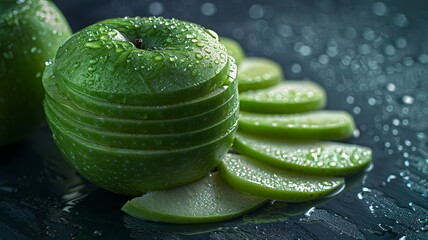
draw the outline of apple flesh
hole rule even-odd
[[[30,134],[41,125],[43,118],[42,101],[44,96],[44,92],[41,81],[46,61],[54,56],[59,46],[72,34],[67,22],[57,7],[51,2],[44,0],[27,0],[23,1],[11,0],[1,0],[0,5],[0,54],[0,100],[0,146],[21,140]]]

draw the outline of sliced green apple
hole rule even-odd
[[[227,51],[231,57],[232,56],[235,60],[237,65],[238,65],[238,67],[245,57],[245,54],[242,48],[238,42],[236,40],[224,37],[221,37],[220,40],[221,43],[223,43],[227,50]]]
[[[114,118],[102,115],[97,115],[79,108],[69,101],[57,101],[61,98],[52,99],[48,94],[46,98],[46,103],[52,107],[54,107],[68,118],[73,119],[85,125],[104,131],[130,133],[159,134],[186,133],[185,132],[198,130],[206,127],[224,119],[237,104],[237,91],[228,101],[218,107],[215,108],[199,114],[183,118],[177,119],[153,120],[138,120]]]
[[[241,109],[248,112],[278,114],[306,112],[323,108],[326,103],[326,95],[324,90],[319,85],[314,82],[308,81],[288,81],[288,80],[268,88],[245,92],[240,94]]]
[[[240,92],[242,92],[250,90],[261,89],[276,85],[283,79],[283,72],[281,66],[277,63],[269,59],[252,57],[247,57],[249,58],[245,58],[239,66],[238,73],[238,87]]]
[[[136,17],[134,18],[124,18],[108,19],[85,28],[77,33],[60,47],[55,57],[54,74],[62,81],[77,91],[108,102],[142,106],[155,106],[185,101],[199,96],[203,96],[222,85],[228,76],[230,64],[227,52],[216,33],[193,23],[159,17],[152,17],[144,18]]]
[[[53,138],[66,159],[81,175],[100,187],[113,192],[125,195],[139,195],[145,192],[179,186],[199,179],[207,175],[211,170],[217,166],[221,158],[227,151],[231,145],[234,138],[237,123],[228,130],[226,134],[215,140],[188,148],[172,150],[140,150],[108,147],[87,141],[64,129],[54,121],[53,121],[47,113],[47,119],[50,127],[53,133]]]
[[[226,117],[222,118],[216,123],[211,124],[202,129],[178,134],[145,134],[125,133],[106,131],[102,131],[80,123],[67,117],[53,107],[49,106],[49,103],[46,103],[46,114],[50,116],[51,121],[54,121],[65,130],[72,132],[83,139],[97,144],[111,147],[135,149],[160,150],[170,150],[190,147],[214,140],[225,134],[237,121],[239,116],[238,105],[238,100],[235,98],[233,108],[224,110],[228,113]]]
[[[198,223],[222,221],[240,216],[250,211],[259,207],[267,201],[265,198],[258,197],[235,191],[225,184],[216,172],[200,180],[177,188],[154,192],[150,192],[140,197],[135,198],[127,202],[122,208],[123,211],[132,216],[142,219],[151,221],[171,223]]]
[[[150,120],[175,119],[188,117],[204,113],[221,105],[231,98],[230,97],[236,93],[237,89],[237,83],[236,76],[237,72],[236,65],[232,63],[227,81],[222,86],[203,96],[187,101],[169,105],[151,106],[134,106],[123,104],[116,104],[98,100],[86,95],[78,93],[71,88],[64,86],[60,90],[59,86],[65,84],[57,79],[53,73],[53,65],[47,66],[43,80],[44,86],[49,97],[63,104],[71,102],[79,108],[102,116],[106,116],[123,119]]]
[[[290,202],[297,202],[308,201],[328,195],[344,184],[344,179],[337,177],[321,176],[297,173],[290,171],[273,167],[264,163],[242,155],[232,154],[228,154],[223,158],[219,168],[219,173],[226,183],[237,191],[243,192],[273,200],[280,200]]]
[[[370,164],[372,157],[372,152],[370,148],[356,145],[332,142],[291,142],[283,140],[258,137],[240,133],[235,138],[233,147],[237,152],[251,157],[267,164],[281,168],[303,173],[325,175],[336,175],[341,176],[355,173],[364,169]]]
[[[239,121],[239,130],[243,132],[249,133],[262,136],[276,137],[284,139],[295,140],[332,140],[343,139],[351,137],[355,128],[355,124],[352,116],[343,111],[322,110],[299,114],[283,114],[271,115],[251,113],[241,113]]]

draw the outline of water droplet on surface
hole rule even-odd
[[[264,10],[262,6],[258,4],[255,4],[250,7],[248,12],[250,17],[250,18],[255,19],[259,19],[263,17],[265,13],[264,14]]]
[[[9,51],[3,53],[3,57],[6,59],[12,59],[14,57],[13,52]]]
[[[300,73],[302,69],[301,65],[297,63],[293,64],[291,67],[291,71],[294,73]]]
[[[384,16],[386,15],[388,10],[386,5],[384,4],[386,3],[381,2],[377,2],[372,5],[372,13],[377,16]]]
[[[103,234],[104,233],[100,230],[95,230],[93,233],[94,236],[97,237],[101,237]]]
[[[312,51],[311,47],[310,47],[306,45],[302,45],[299,49],[300,50],[298,50],[301,55],[303,56],[307,56],[311,55]]]
[[[206,2],[202,4],[200,9],[202,14],[206,16],[212,16],[216,13],[217,9],[215,4],[211,2]]]
[[[163,5],[161,4],[163,3],[157,2],[154,2],[150,3],[150,4],[148,8],[149,13],[152,15],[159,15],[163,13],[164,9]]]
[[[393,20],[395,25],[399,27],[404,27],[408,25],[408,21],[407,17],[403,14],[400,13],[396,15]]]
[[[413,97],[408,95],[404,95],[401,100],[402,100],[403,103],[408,104],[409,104],[409,105],[414,103],[414,99]]]

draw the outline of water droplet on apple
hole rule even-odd
[[[192,33],[188,33],[190,34],[186,34],[186,38],[191,39],[195,38],[195,35]]]
[[[196,53],[196,57],[199,61],[200,60],[204,57],[199,53]]]
[[[94,58],[89,61],[90,64],[94,64],[98,62],[99,59],[98,58]]]
[[[219,38],[218,34],[214,31],[210,29],[205,29],[206,34],[207,33],[212,37],[217,40],[219,40]]]
[[[9,51],[8,52],[4,52],[3,55],[4,58],[7,59],[12,59],[14,57],[13,52]]]

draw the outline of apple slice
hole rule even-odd
[[[114,132],[133,133],[156,134],[164,134],[181,133],[198,130],[202,129],[226,118],[237,103],[237,91],[226,102],[213,109],[207,109],[207,111],[199,114],[183,118],[176,119],[154,120],[138,120],[114,118],[102,115],[97,115],[79,108],[65,98],[58,97],[54,99],[47,94],[46,103],[47,104],[56,109],[70,119],[72,119],[81,123],[100,130]]]
[[[54,74],[69,87],[73,88],[77,91],[108,102],[142,106],[153,106],[177,103],[205,95],[222,85],[228,76],[230,64],[227,51],[215,32],[206,29],[196,24],[175,19],[165,19],[161,17],[135,18],[126,17],[106,20],[87,27],[70,38],[59,48],[55,58],[54,69]]]
[[[119,194],[128,195],[140,195],[145,192],[149,191],[169,188],[179,186],[196,180],[205,176],[219,164],[221,158],[228,150],[232,144],[234,137],[237,123],[228,130],[227,133],[215,140],[187,148],[171,150],[140,150],[108,147],[87,141],[64,129],[54,121],[53,121],[47,113],[47,120],[52,131],[54,140],[66,159],[81,175],[100,187]]]
[[[235,60],[237,66],[238,64],[238,67],[245,57],[245,53],[239,43],[235,40],[229,38],[223,37],[221,37],[220,40],[221,43],[223,43],[227,50],[227,51],[231,57],[232,56]]]
[[[123,211],[132,216],[140,219],[158,222],[175,223],[201,223],[222,221],[240,216],[250,211],[259,207],[267,201],[265,198],[258,197],[235,191],[225,184],[216,172],[198,181],[177,188],[154,192],[150,192],[140,197],[135,198],[127,202],[122,208]]]
[[[306,112],[323,108],[326,104],[326,95],[324,90],[319,85],[314,82],[308,81],[288,81],[288,80],[269,88],[245,92],[240,94],[241,110],[249,112],[278,114],[287,113],[295,113]]]
[[[352,136],[355,126],[353,117],[346,112],[342,111],[337,111],[326,110],[322,111],[317,111],[299,114],[268,115],[264,114],[246,113],[242,112],[240,115],[239,124],[239,130],[243,132],[249,133],[262,136],[276,137],[284,139],[295,140],[335,140],[348,138]]]
[[[260,161],[279,168],[288,169],[293,171],[311,174],[328,175],[336,175],[341,176],[355,173],[367,167],[371,162],[372,156],[372,152],[370,148],[361,146],[341,143],[329,142],[290,142],[282,140],[257,137],[239,133],[235,139],[233,147],[239,153],[244,154]]]
[[[278,84],[283,78],[283,72],[281,66],[277,63],[269,59],[252,57],[248,57],[243,60],[238,69],[238,88],[240,92],[251,90],[266,88]]]
[[[203,129],[176,134],[144,134],[126,133],[106,131],[102,131],[80,123],[65,116],[59,111],[46,102],[46,114],[50,116],[51,121],[54,121],[65,130],[72,132],[83,139],[90,142],[111,147],[146,150],[170,150],[190,147],[214,140],[225,134],[237,121],[239,116],[238,105],[238,100],[235,98],[233,107],[225,110],[228,114],[225,118],[221,118],[218,122],[208,125]]]
[[[282,169],[276,168],[261,162],[242,155],[231,154],[227,154],[223,159],[219,167],[219,173],[226,183],[237,191],[243,192],[273,200],[280,200],[290,202],[301,202],[316,199],[330,194],[344,184],[344,178],[326,176],[306,175],[297,173]]]
[[[123,119],[150,120],[173,119],[183,118],[204,113],[221,105],[231,98],[237,91],[237,83],[236,76],[237,72],[236,65],[232,62],[228,78],[223,85],[206,95],[184,102],[179,102],[175,104],[155,106],[136,106],[121,104],[108,103],[77,92],[72,89],[64,86],[60,90],[59,85],[65,85],[57,79],[53,73],[53,65],[47,66],[43,78],[43,82],[47,95],[58,102],[71,102],[81,109],[92,112],[99,115]]]

